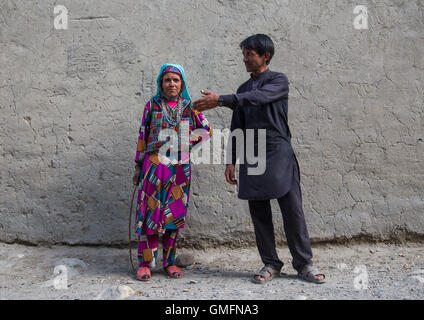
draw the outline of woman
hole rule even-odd
[[[136,221],[136,232],[139,236],[138,249],[139,268],[137,272],[137,280],[146,281],[151,279],[150,267],[155,267],[158,249],[159,235],[163,233],[163,267],[171,278],[182,278],[182,272],[175,264],[175,255],[178,230],[184,227],[188,204],[191,175],[189,156],[190,148],[201,141],[202,137],[208,138],[213,134],[206,119],[198,112],[193,110],[183,69],[180,65],[166,64],[161,67],[157,80],[157,93],[145,106],[139,133],[138,144],[135,159],[136,165],[132,183],[137,185],[141,182],[138,193]],[[178,158],[173,161],[164,161],[165,157],[161,152],[167,141],[162,141],[159,134],[166,129],[171,129],[176,131],[179,137],[178,142]],[[197,129],[203,129],[206,134],[196,135],[192,134],[190,138],[197,137],[196,141],[188,140],[189,146],[188,150],[183,148],[181,141],[191,132]]]

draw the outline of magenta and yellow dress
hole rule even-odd
[[[189,140],[189,150],[179,150],[178,155],[179,160],[189,160],[176,163],[164,163],[160,161],[158,151],[165,142],[158,139],[160,130],[172,129],[181,134],[179,124],[173,125],[167,121],[169,111],[163,110],[164,101],[160,98],[154,98],[145,105],[140,128],[135,161],[142,165],[140,179],[140,187],[138,191],[136,221],[136,232],[140,237],[165,233],[164,242],[172,242],[176,237],[176,230],[184,228],[186,218],[190,192],[191,170],[189,155],[191,147],[210,137],[213,134],[208,122],[202,114],[192,109],[191,101],[182,98],[177,102],[168,101],[168,105],[172,107],[172,111],[180,112],[180,123],[184,122],[189,125],[189,132],[199,129],[207,134],[195,141]],[[139,245],[139,258],[141,265],[152,260],[152,255],[157,255],[148,248],[155,247],[156,243],[149,244],[149,241],[157,242],[156,238],[148,238],[144,237]]]

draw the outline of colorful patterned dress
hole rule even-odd
[[[202,114],[192,109],[191,101],[180,98],[182,103],[181,121],[189,125],[189,132],[198,129],[205,133],[196,141],[189,140],[189,149],[187,153],[179,149],[178,156],[180,160],[188,159],[188,161],[183,161],[175,164],[171,163],[165,164],[159,160],[158,151],[165,141],[158,140],[160,130],[167,129],[173,129],[181,135],[180,125],[172,126],[165,118],[160,98],[154,98],[145,105],[139,135],[135,161],[142,165],[140,179],[140,187],[138,191],[136,222],[136,233],[140,236],[138,256],[141,266],[151,266],[151,262],[156,260],[157,250],[157,238],[158,234],[164,233],[164,248],[168,248],[168,253],[164,257],[164,265],[172,264],[175,254],[175,243],[178,229],[184,228],[190,192],[191,170],[189,155],[190,148],[213,135],[212,131],[206,119]],[[145,237],[155,235],[156,237]]]

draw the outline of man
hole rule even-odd
[[[253,276],[252,281],[256,283],[263,283],[272,279],[274,275],[279,275],[284,262],[279,259],[276,251],[270,199],[277,199],[283,216],[284,228],[289,249],[293,258],[292,265],[298,271],[298,275],[305,280],[317,283],[324,283],[325,275],[312,266],[312,250],[302,207],[299,166],[290,142],[291,136],[288,124],[288,80],[285,74],[270,71],[268,67],[274,53],[274,44],[268,36],[261,34],[256,34],[245,39],[240,45],[243,54],[246,71],[251,73],[251,78],[239,87],[236,94],[221,95],[207,91],[201,91],[205,96],[197,100],[193,104],[194,108],[200,111],[211,109],[217,106],[226,106],[233,110],[231,125],[231,131],[242,129],[246,138],[246,129],[253,129],[255,134],[253,146],[256,150],[260,144],[265,142],[260,140],[259,129],[266,129],[266,169],[264,173],[259,175],[248,174],[253,167],[250,163],[240,163],[239,186],[239,198],[248,200],[249,208],[255,232],[257,246],[264,266],[260,271]],[[236,147],[233,143],[232,163],[227,165],[225,173],[226,179],[230,184],[238,184],[235,179]],[[247,140],[245,144],[252,143]]]

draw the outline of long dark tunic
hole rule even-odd
[[[289,191],[292,183],[294,165],[298,165],[291,143],[291,135],[288,124],[288,95],[289,89],[287,76],[283,73],[273,72],[268,69],[255,78],[253,76],[239,87],[236,94],[225,95],[221,96],[224,105],[232,109],[233,113],[231,124],[231,132],[238,128],[242,129],[246,139],[246,129],[255,129],[254,147],[257,151],[257,129],[266,129],[266,171],[261,175],[248,175],[247,168],[250,167],[254,168],[258,165],[252,165],[246,162],[246,155],[244,155],[244,164],[240,164],[239,183],[239,198],[249,200],[264,200],[282,197]],[[234,142],[232,148],[232,163],[235,164],[236,158],[236,147]],[[244,149],[246,154],[246,144]]]

